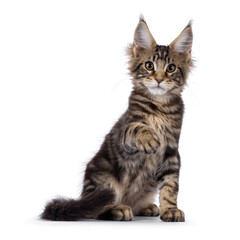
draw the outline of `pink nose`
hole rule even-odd
[[[160,83],[164,80],[161,78],[155,78],[155,80],[159,83]]]

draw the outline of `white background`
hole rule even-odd
[[[240,41],[239,28],[240,17],[237,1],[180,1],[176,0],[140,1],[59,1],[48,0],[34,1],[8,1],[0,1],[0,192],[1,210],[0,215],[1,239],[106,239],[165,239],[217,239],[221,237],[229,239],[239,239],[239,166],[239,153],[240,119],[239,110],[240,98],[239,89],[240,85],[239,68]],[[184,95],[186,110],[180,143],[180,151],[182,158],[182,165],[180,181],[179,207],[185,211],[186,223],[163,223],[157,218],[137,218],[132,222],[103,222],[99,221],[53,222],[38,220],[38,216],[48,200],[59,195],[75,198],[79,196],[85,165],[97,151],[105,135],[127,107],[128,97],[131,90],[131,83],[127,70],[127,59],[124,50],[131,41],[140,13],[144,14],[150,29],[158,44],[169,44],[182,30],[191,18],[194,20],[193,27],[194,36],[193,55],[196,60],[196,68],[190,76]]]

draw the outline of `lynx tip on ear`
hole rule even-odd
[[[187,28],[188,27],[192,28],[193,21],[194,20],[190,19],[186,27]]]
[[[141,13],[139,17],[139,21],[142,21],[146,23],[146,21],[143,14]]]

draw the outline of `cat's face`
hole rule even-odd
[[[191,24],[188,25],[179,36],[179,37],[172,42],[169,46],[159,46],[153,38],[144,20],[141,18],[135,32],[134,42],[129,49],[130,59],[130,71],[133,78],[133,83],[136,90],[144,91],[154,96],[164,96],[171,93],[176,94],[180,94],[186,82],[187,76],[192,65],[191,56],[192,37]]]

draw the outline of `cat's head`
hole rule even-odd
[[[187,77],[193,64],[191,57],[191,52],[193,36],[191,26],[191,20],[189,23],[180,34],[170,45],[166,46],[157,45],[145,21],[142,16],[135,31],[133,44],[131,44],[128,50],[128,54],[130,58],[129,65],[129,69],[133,79],[133,84],[135,90],[144,92],[149,95],[158,97],[163,96],[168,96],[174,94],[180,95],[186,82]]]

